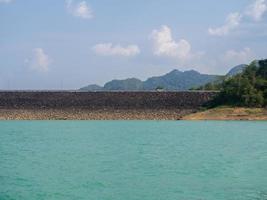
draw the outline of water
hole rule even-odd
[[[86,199],[93,200],[212,200],[216,199],[229,200],[267,200],[267,122],[184,122],[123,121],[46,121],[38,122],[8,121],[0,123],[0,199],[37,200],[47,199],[52,200]]]

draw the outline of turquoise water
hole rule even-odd
[[[267,122],[201,122],[167,121],[163,122],[141,121],[39,121],[32,122],[18,121],[6,122],[0,122],[0,199],[37,200],[47,199],[54,200],[84,199],[93,200],[216,200],[252,200],[267,200]]]

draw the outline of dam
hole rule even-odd
[[[37,108],[66,109],[64,108],[95,109],[196,109],[202,107],[216,96],[217,92],[190,91],[178,92],[102,92],[88,92],[66,91],[0,91],[0,108],[32,109]]]

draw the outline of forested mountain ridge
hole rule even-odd
[[[113,80],[106,83],[103,87],[96,85],[89,85],[80,89],[80,91],[152,91],[160,88],[161,89],[167,91],[177,91],[188,90],[193,87],[198,87],[207,83],[212,82],[216,80],[222,76],[214,75],[202,74],[196,71],[192,70],[183,72],[178,70],[174,70],[162,76],[148,78],[145,82],[135,78],[131,78],[123,80]]]

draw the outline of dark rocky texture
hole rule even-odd
[[[43,109],[41,108],[33,108],[21,109],[9,108],[5,109],[0,107],[0,120],[178,120],[187,115],[198,111],[195,109],[95,109],[77,108],[73,109],[69,108],[58,109],[48,108]]]
[[[64,92],[55,92],[49,91],[45,92],[15,91],[2,91],[0,94],[0,108],[14,108],[18,109],[31,108],[54,108],[58,109],[73,108],[100,109],[195,109],[202,106],[215,97],[216,92]]]

